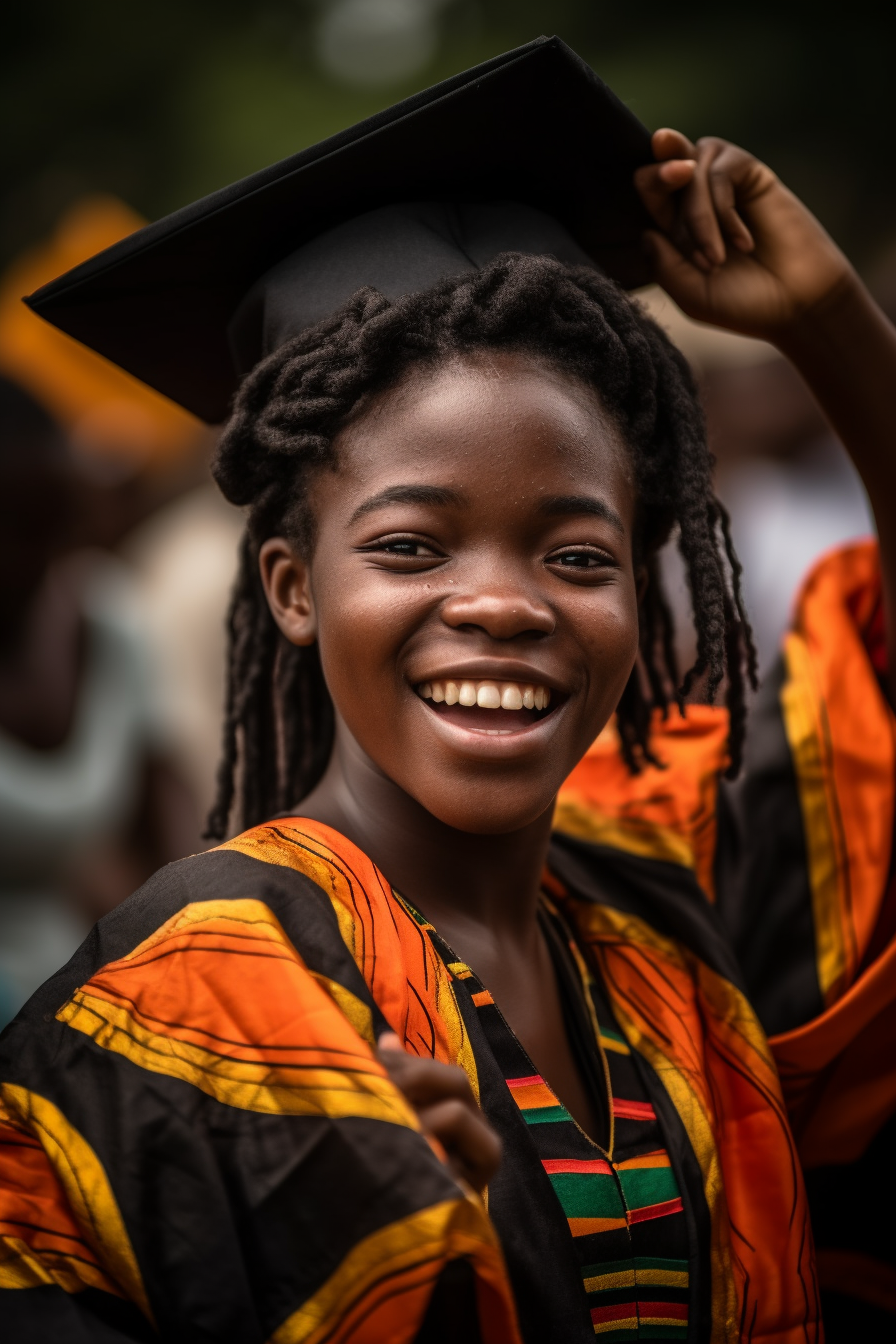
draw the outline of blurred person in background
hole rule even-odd
[[[207,463],[215,435],[183,409],[42,320],[23,304],[20,297],[136,230],[145,222],[124,203],[110,196],[88,196],[74,203],[60,218],[51,236],[16,259],[0,283],[0,369],[25,387],[66,428],[80,475],[77,509],[78,537],[88,545],[116,548],[139,598],[141,639],[153,655],[155,713],[167,744],[166,751],[191,796],[190,810],[198,819],[210,807],[220,741],[220,714],[223,701],[224,625],[242,519],[210,482]],[[192,826],[191,851],[201,847],[198,820]]]
[[[156,698],[173,758],[204,818],[212,804],[221,742],[221,713],[225,691],[226,614],[237,565],[237,551],[244,521],[242,512],[226,502],[211,481],[192,489],[161,508],[125,539],[122,551],[140,591],[145,633],[153,650]]]
[[[2,648],[0,652],[0,1025],[8,1020],[49,971],[72,953],[95,919],[118,903],[160,864],[200,848],[200,799],[193,787],[195,752],[180,752],[182,722],[169,709],[176,701],[164,632],[166,602],[148,601],[142,574],[109,551],[140,523],[202,479],[209,436],[191,416],[34,316],[19,296],[140,226],[141,219],[112,198],[88,198],[65,213],[50,241],[33,248],[10,267],[0,286],[0,470],[2,474]],[[218,603],[206,602],[209,626],[222,625],[229,573],[225,560]],[[222,695],[213,685],[206,714],[217,723]],[[202,640],[186,641],[184,663],[203,652]],[[217,673],[221,635],[210,650]],[[152,548],[144,544],[140,553],[149,564]]]
[[[203,480],[213,435],[189,413],[37,317],[21,301],[22,297],[140,228],[146,221],[121,201],[105,194],[80,198],[64,211],[50,236],[27,249],[11,263],[0,281],[0,372],[28,391],[64,429],[84,480],[79,499],[79,528],[92,543],[111,547],[156,510]]]
[[[791,620],[798,589],[814,561],[829,549],[844,542],[873,534],[875,529],[866,493],[856,470],[797,371],[778,356],[758,363],[710,364],[704,372],[703,387],[710,445],[717,459],[716,477],[719,494],[731,514],[732,529],[744,569],[744,589],[762,672],[768,669],[780,651],[781,640]]]
[[[111,556],[79,546],[79,475],[58,425],[23,389],[0,378],[0,1018],[4,1023],[56,965],[71,955],[96,918],[114,906],[161,863],[195,849],[197,821],[191,797],[165,759],[165,733],[153,704],[151,658],[139,621],[139,603],[126,571]]]

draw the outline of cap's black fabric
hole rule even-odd
[[[296,334],[331,314],[363,286],[372,286],[390,300],[431,287],[438,279],[481,268],[501,252],[509,251],[540,255],[549,254],[570,265],[594,264],[559,220],[530,206],[512,202],[460,204],[419,202],[383,207],[348,221],[308,242],[260,278],[238,308],[228,328],[235,367],[240,376],[248,372],[259,359]]]
[[[651,158],[649,133],[575,53],[556,37],[539,39],[422,92],[329,139],[148,226],[41,289],[27,300],[34,311],[211,423],[226,417],[238,380],[227,331],[235,312],[260,277],[317,236],[357,217],[400,202],[518,202],[554,216],[593,260],[626,285],[645,280],[639,240],[646,218],[632,184],[633,169]],[[237,323],[232,336],[243,362],[251,358],[251,321]],[[256,304],[255,333],[263,337],[264,327]],[[321,313],[318,294],[308,310]]]

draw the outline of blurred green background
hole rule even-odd
[[[436,80],[544,32],[557,32],[579,51],[649,126],[673,123],[694,136],[711,132],[735,139],[761,155],[810,203],[841,243],[867,269],[896,237],[896,199],[890,120],[896,98],[888,6],[858,3],[836,6],[763,0],[746,5],[612,0],[157,0],[151,5],[112,0],[7,0],[0,56],[3,138],[0,263],[49,229],[67,203],[88,191],[112,191],[151,219],[288,154]]]

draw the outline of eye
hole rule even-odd
[[[406,557],[418,558],[424,554],[431,555],[432,551],[421,542],[410,540],[395,540],[384,542],[378,549],[388,554]]]
[[[554,566],[569,570],[594,572],[617,567],[616,562],[612,556],[593,546],[571,546],[547,556],[545,563]]]
[[[359,549],[364,553],[374,556],[396,560],[418,561],[429,562],[444,559],[444,556],[431,541],[417,536],[393,534],[376,539]]]

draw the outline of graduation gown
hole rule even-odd
[[[479,1339],[494,1344],[553,1339],[682,1337],[639,1318],[611,1321],[587,1312],[561,1210],[524,1141],[510,1087],[463,985],[465,970],[442,953],[436,936],[359,849],[328,828],[298,817],[275,820],[164,870],[97,925],[74,959],[35,995],[0,1041],[0,1312],[13,1344],[31,1340],[352,1341]],[[894,1302],[891,1248],[872,1231],[871,1202],[885,1202],[896,1094],[892,858],[894,722],[877,680],[883,667],[880,583],[874,546],[863,543],[833,554],[809,577],[782,662],[756,708],[743,782],[725,784],[725,711],[701,706],[656,722],[659,768],[628,775],[608,728],[561,791],[545,888],[608,1004],[620,1048],[633,1059],[659,1125],[687,1220],[689,1340],[820,1341],[822,1298],[832,1339],[844,1320],[855,1334],[885,1328]],[[505,1161],[484,1202],[457,1184],[377,1060],[373,1043],[388,1026],[412,1052],[461,1066],[505,1141]]]

